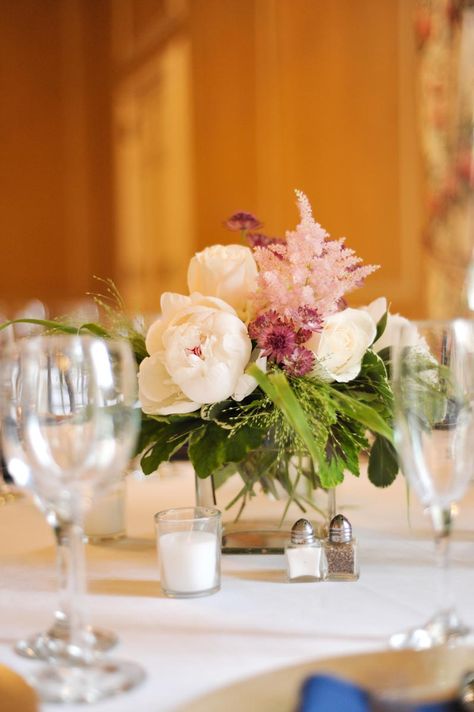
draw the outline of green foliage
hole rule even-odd
[[[397,475],[399,467],[396,453],[393,445],[389,440],[379,435],[375,439],[370,452],[368,471],[369,480],[376,486],[381,487],[385,487],[391,484]]]
[[[189,418],[184,417],[173,422],[155,421],[153,432],[151,426],[147,423],[146,428],[142,428],[141,436],[143,436],[142,443],[148,438],[148,444],[140,461],[142,469],[145,474],[150,474],[156,470],[161,463],[166,461],[188,442],[192,434],[201,427],[199,419]]]
[[[382,336],[385,331],[387,325],[388,317],[388,309],[383,315],[377,324],[376,333],[373,344],[374,343]]]

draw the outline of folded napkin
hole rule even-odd
[[[455,701],[432,703],[409,704],[404,702],[386,701],[375,697],[367,691],[350,682],[326,675],[317,675],[307,679],[304,683],[301,692],[298,712],[461,712],[461,706]]]

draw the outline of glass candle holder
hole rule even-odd
[[[126,534],[125,509],[126,487],[125,478],[120,478],[107,492],[95,499],[86,514],[84,522],[84,531],[90,544],[98,544],[123,538]]]
[[[187,507],[161,511],[155,515],[158,554],[161,586],[165,595],[177,598],[188,598],[209,595],[218,591],[220,587],[221,514],[218,509],[210,507]]]

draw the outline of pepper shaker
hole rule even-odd
[[[326,577],[327,567],[325,553],[320,539],[316,538],[311,523],[305,519],[299,519],[293,526],[291,532],[291,541],[285,549],[288,578],[290,582],[307,582],[322,581]]]
[[[341,514],[337,514],[330,522],[328,537],[324,543],[324,548],[327,560],[328,572],[327,579],[330,581],[353,581],[359,578],[358,552],[356,539],[352,535],[352,527],[348,519]]]

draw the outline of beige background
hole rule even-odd
[[[86,0],[3,0],[0,4],[1,143],[0,190],[2,260],[0,298],[7,312],[34,295],[51,304],[77,299],[94,286],[92,275],[113,276],[132,310],[156,311],[163,289],[184,290],[186,265],[191,253],[211,243],[232,241],[233,236],[222,228],[222,220],[238,208],[256,212],[271,234],[280,234],[298,222],[292,191],[296,186],[308,193],[318,220],[334,237],[347,236],[348,242],[364,260],[383,266],[351,300],[358,304],[385,293],[395,310],[416,317],[425,313],[421,249],[422,193],[415,104],[416,66],[412,0]]]

